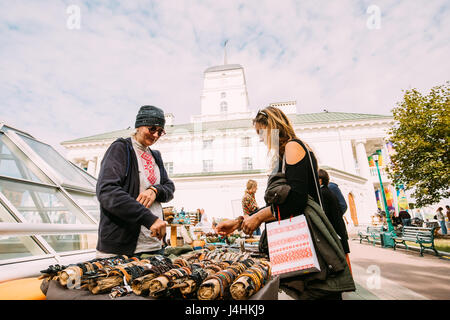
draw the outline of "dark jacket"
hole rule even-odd
[[[355,291],[356,287],[348,265],[346,261],[346,257],[340,240],[336,232],[320,206],[309,196],[304,213],[309,227],[316,251],[321,271],[317,273],[312,273],[301,276],[296,279],[287,279],[283,281],[286,286],[291,286],[294,282],[294,288],[301,292],[300,296],[307,298],[313,291],[315,299],[332,292],[340,292]],[[297,280],[304,282],[301,286],[296,288]]]
[[[337,184],[332,182],[329,182],[328,186],[329,190],[333,192],[333,194],[337,197],[339,205],[342,211],[342,215],[343,213],[344,215],[347,210],[347,204],[343,195]]]
[[[288,184],[285,174],[281,172],[277,173],[269,176],[265,193],[264,199],[267,204],[279,204],[284,203],[288,195],[291,190],[291,188]]]
[[[343,213],[339,205],[337,197],[335,195],[326,185],[321,186],[321,190],[323,202],[323,207],[324,211],[328,218],[330,222],[333,226],[338,235],[340,236],[342,245],[345,253],[349,253],[349,247],[347,242],[348,238],[347,230],[345,223],[343,219]]]
[[[322,209],[312,197],[308,195],[308,201],[303,213],[306,218],[317,256],[321,271],[314,273],[282,279],[281,282],[285,288],[296,292],[297,296],[307,299],[308,295],[313,294],[317,298],[335,292],[355,291],[356,289],[354,281],[346,261],[346,257],[343,249],[341,241],[333,226]],[[268,189],[271,189],[269,184]]]
[[[290,213],[295,216],[301,214],[305,215],[314,245],[321,271],[319,272],[282,279],[280,283],[289,290],[294,291],[299,298],[304,299],[309,299],[310,297],[319,298],[328,294],[356,290],[355,284],[346,261],[346,257],[339,237],[324,211],[313,197],[308,193],[306,205],[303,210],[300,208]],[[292,190],[289,185],[289,181],[282,172],[278,173],[269,177],[265,195],[265,199],[272,199],[273,203],[268,202],[273,208],[278,206],[281,199],[287,199]],[[260,250],[266,248],[260,244]],[[321,193],[315,197],[321,197]],[[264,238],[262,234],[260,241]],[[287,186],[283,187],[284,182]]]
[[[411,217],[409,213],[407,211],[403,210],[399,212],[399,218],[402,219],[411,219]]]
[[[348,239],[348,236],[344,220],[342,219],[343,214],[340,208],[337,198],[331,190],[326,186],[321,186],[321,190],[322,196],[323,201],[324,211],[339,236],[344,239]]]
[[[137,158],[132,145],[131,138],[120,138],[113,142],[106,152],[102,161],[96,189],[97,197],[100,203],[100,218],[98,235],[97,250],[107,253],[132,255],[135,250],[141,226],[148,228],[159,218],[136,200],[139,194],[140,187],[139,172]],[[167,202],[172,199],[175,188],[174,184],[168,177],[159,151],[151,150],[154,159],[160,170],[161,183],[155,186],[157,193],[156,202]]]

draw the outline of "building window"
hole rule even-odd
[[[226,101],[222,101],[220,104],[220,111],[223,112],[227,112],[228,110],[227,103]]]
[[[226,93],[224,92],[221,93],[221,97],[222,99],[226,98]]]
[[[213,160],[203,160],[203,172],[212,172],[213,170]]]
[[[165,168],[168,174],[168,175],[172,175],[173,173],[173,162],[165,162],[164,165]]]
[[[248,157],[244,157],[242,160],[242,169],[245,170],[252,170],[253,168],[252,162],[252,158]]]
[[[203,149],[208,149],[212,147],[213,139],[207,139],[203,140]]]
[[[251,141],[250,137],[243,137],[241,140],[241,146],[244,147],[249,147],[250,145],[250,141]]]

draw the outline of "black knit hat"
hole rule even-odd
[[[165,122],[165,118],[163,110],[157,107],[148,105],[143,105],[140,109],[136,117],[135,128],[137,128],[141,126],[158,126],[164,128]]]

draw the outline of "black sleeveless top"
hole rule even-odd
[[[318,179],[318,167],[316,159],[313,152],[310,153],[314,169],[314,176],[306,146],[304,144],[301,140],[293,139],[292,141],[299,143],[305,151],[306,153],[303,159],[296,163],[291,165],[286,163],[285,172],[287,181],[291,189],[284,203],[279,205],[280,217],[282,220],[290,217],[291,216],[296,216],[303,213],[307,203],[308,195],[309,195],[320,205],[319,199],[322,196],[316,191],[321,188]],[[279,160],[279,168],[278,172],[282,172],[282,164],[283,160]],[[274,216],[278,218],[278,212],[273,212]]]

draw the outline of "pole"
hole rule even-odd
[[[379,180],[381,191],[382,196],[386,212],[386,216],[388,227],[388,232],[394,231],[394,230],[390,216],[384,189],[382,181],[378,163],[378,160],[375,160],[375,162],[377,170]]]
[[[227,65],[227,59],[226,46],[228,42],[228,40],[226,40],[224,44],[224,65]]]

